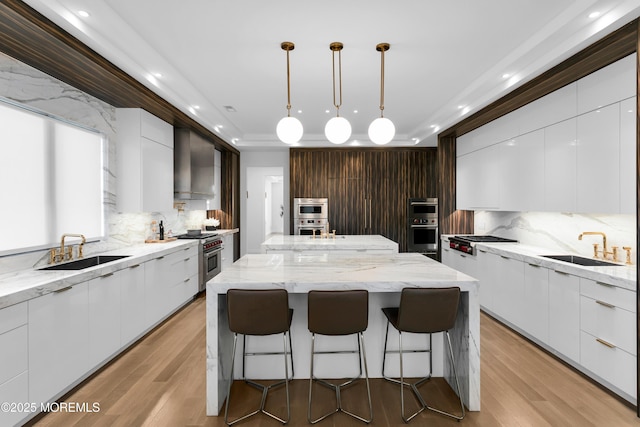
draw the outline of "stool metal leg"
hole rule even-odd
[[[234,341],[232,354],[231,371],[230,380],[227,392],[227,398],[225,406],[225,423],[229,426],[259,413],[262,413],[286,425],[290,419],[290,407],[288,362],[287,357],[287,336],[288,332],[283,333],[283,355],[284,361],[285,379],[277,382],[268,386],[263,385],[250,380],[244,379],[246,383],[262,391],[262,395],[260,407],[254,411],[231,421],[228,420],[228,411],[231,388],[233,381],[233,375],[235,356],[237,345],[237,333],[234,333]],[[265,406],[267,398],[268,391],[285,383],[286,395],[287,416],[286,420],[279,417],[265,410]],[[243,362],[245,356],[243,347]],[[244,373],[244,365],[243,367],[243,375]]]
[[[429,376],[425,377],[414,383],[404,382],[403,360],[402,332],[398,330],[399,336],[399,349],[398,351],[400,359],[400,381],[393,378],[387,377],[385,373],[386,353],[396,351],[387,351],[388,332],[389,322],[387,322],[387,326],[385,340],[383,356],[383,378],[389,381],[400,385],[401,405],[401,415],[404,422],[407,423],[417,415],[427,409],[448,416],[457,420],[462,420],[465,415],[465,411],[460,389],[450,337],[448,331],[445,331],[449,351],[448,352],[452,365],[456,386],[456,390],[460,400],[461,410],[461,416],[456,415],[431,407],[427,405],[417,387],[431,377],[432,366],[430,366],[430,371]],[[405,416],[404,399],[404,386],[410,387],[414,395],[422,407],[416,412],[407,417]],[[431,334],[429,334],[430,348],[432,343]],[[432,362],[431,351],[430,353],[430,363]]]
[[[340,384],[333,384],[321,379],[314,377],[314,371],[315,337],[315,333],[312,333],[311,353],[310,372],[309,389],[308,412],[307,417],[309,423],[314,424],[338,412],[342,412],[365,423],[369,424],[373,418],[373,414],[367,364],[364,343],[363,332],[358,332],[358,349],[359,375]],[[369,409],[369,418],[367,419],[344,409],[341,402],[341,389],[352,384],[358,379],[362,377],[362,366],[364,363],[365,376]],[[314,380],[326,387],[333,389],[336,395],[336,409],[327,413],[316,419],[312,419],[311,411],[313,384]],[[318,352],[317,354],[355,353],[355,351],[326,351],[324,352]]]
[[[253,352],[247,353],[246,348],[246,335],[243,335],[243,353],[242,376],[244,378],[246,378],[245,370],[246,362],[246,356],[269,355],[278,355],[282,353],[278,352]],[[294,378],[295,374],[293,353],[292,340],[291,336],[291,332],[289,330],[288,334],[289,344],[289,351],[291,366],[291,373],[290,381]]]

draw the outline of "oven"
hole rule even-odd
[[[319,235],[324,232],[328,232],[328,220],[323,218],[319,218],[315,219],[299,219],[295,220],[294,227],[294,235],[311,235],[315,234]]]
[[[319,234],[328,232],[328,198],[295,198],[293,205],[293,235],[306,235]]]
[[[408,252],[417,252],[434,256],[437,254],[439,242],[438,233],[438,198],[410,198],[407,202],[407,248]]]
[[[328,219],[328,198],[294,198],[293,213],[294,219],[314,219],[319,218]]]
[[[198,250],[199,260],[199,291],[205,291],[207,282],[221,272],[222,260],[223,241],[218,237],[216,233],[199,233],[190,233],[177,236],[180,239],[195,239],[199,240],[199,246]]]

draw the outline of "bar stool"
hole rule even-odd
[[[401,411],[402,418],[406,424],[417,415],[426,409],[460,420],[464,419],[465,413],[455,363],[450,336],[448,331],[454,327],[457,315],[460,292],[460,288],[456,287],[449,288],[403,288],[399,307],[381,308],[387,319],[387,324],[384,348],[382,372],[385,379],[400,385]],[[444,332],[446,337],[457,390],[460,401],[462,415],[460,416],[445,412],[427,405],[417,387],[431,377],[431,365],[427,376],[414,383],[404,382],[403,361],[402,332],[430,334]],[[389,377],[385,375],[386,353],[399,353],[400,365],[400,381]],[[421,405],[420,409],[409,417],[405,417],[404,400],[404,386],[410,387]],[[387,350],[387,342],[390,322],[399,332],[399,350]],[[431,348],[427,350],[414,350],[414,352],[431,352]]]
[[[308,329],[312,333],[308,412],[308,422],[314,424],[338,412],[342,412],[368,424],[372,421],[373,415],[370,389],[363,333],[367,329],[368,323],[368,292],[364,290],[349,290],[345,291],[309,291],[308,296]],[[358,353],[359,375],[341,384],[334,384],[314,377],[314,355],[319,354],[330,354],[353,353]],[[341,392],[342,388],[352,384],[358,379],[362,377],[362,365],[364,365],[369,411],[368,419],[343,409],[341,401]],[[312,419],[311,411],[312,407],[312,394],[314,381],[336,391],[336,409],[316,419]],[[324,351],[315,352],[315,334],[333,336],[358,335],[358,350]]]
[[[288,292],[283,289],[256,290],[230,289],[227,293],[227,305],[229,329],[234,333],[234,339],[231,363],[231,373],[227,393],[227,398],[225,406],[225,423],[230,426],[261,412],[276,420],[286,424],[290,418],[289,387],[289,379],[287,355],[287,336],[289,332],[292,311],[288,304]],[[282,354],[284,358],[284,379],[268,386],[244,379],[246,383],[262,391],[262,397],[260,407],[256,410],[229,422],[228,415],[229,404],[234,376],[234,365],[238,334],[262,336],[283,333],[283,351],[269,354]],[[286,401],[287,415],[285,420],[265,410],[267,395],[269,390],[284,383],[286,388]]]

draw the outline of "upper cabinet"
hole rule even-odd
[[[596,213],[636,213],[635,185],[636,159],[635,54],[617,62],[462,136],[457,139],[456,195],[457,209],[478,210],[532,211]]]
[[[631,97],[635,96],[636,92],[636,55],[632,54],[577,81],[578,88],[577,97],[578,103],[577,114],[581,114],[598,109]]]
[[[118,140],[117,145],[117,190],[118,210],[122,212],[159,212],[171,210],[173,205],[173,168],[174,163],[173,154],[174,140],[172,126],[147,112],[141,109],[117,109],[116,115]]]

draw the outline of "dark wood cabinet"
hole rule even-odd
[[[406,233],[407,211],[407,199],[413,197],[436,197],[436,148],[417,148],[357,149],[353,148],[335,149],[292,149],[290,151],[290,187],[291,205],[295,197],[329,197],[329,220],[331,229],[335,229],[337,234],[379,234],[399,243],[400,251],[406,251],[407,237]]]

